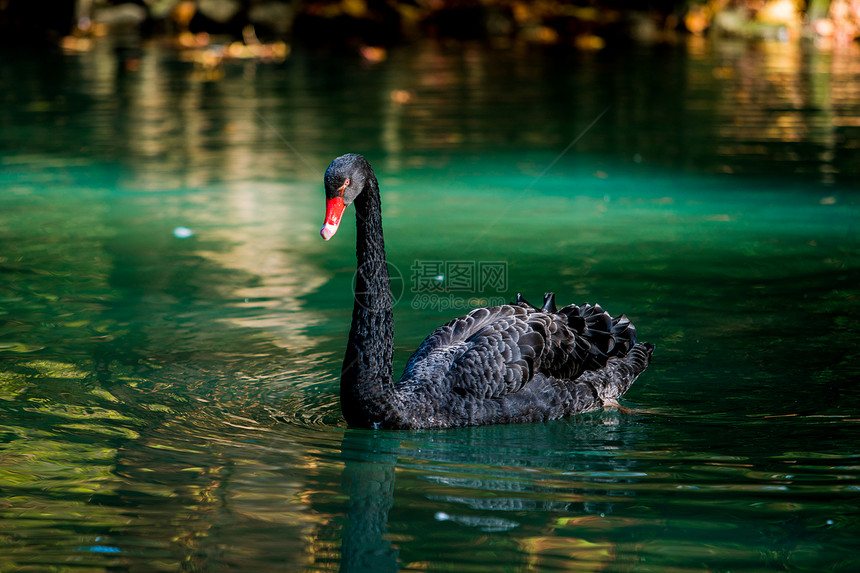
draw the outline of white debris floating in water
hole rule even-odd
[[[173,231],[173,233],[176,238],[183,239],[191,237],[194,235],[194,232],[189,228],[182,226],[176,227]]]

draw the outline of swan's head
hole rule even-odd
[[[365,158],[358,154],[346,154],[335,159],[326,170],[324,177],[324,182],[326,194],[326,214],[324,224],[319,234],[328,241],[337,231],[345,208],[352,203],[365,187],[371,167]]]

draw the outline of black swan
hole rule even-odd
[[[392,297],[385,255],[378,181],[367,159],[356,153],[337,157],[325,171],[326,215],[320,234],[327,241],[336,233],[345,208],[354,201],[357,221],[357,268],[352,322],[342,369],[340,392],[343,415],[350,426],[398,429],[443,428],[552,420],[614,404],[650,363],[653,345],[636,342],[636,329],[625,316],[613,318],[598,305],[569,305],[557,310],[552,293],[546,295],[539,309],[518,296],[513,304],[477,309],[434,330],[409,359],[401,379],[395,383],[392,376],[393,337]]]

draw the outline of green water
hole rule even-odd
[[[153,46],[134,63],[102,44],[87,54],[1,55],[0,84],[0,571],[393,571],[856,571],[860,500],[860,393],[858,389],[860,98],[856,53],[822,53],[790,45],[708,45],[587,54],[428,46],[397,49],[375,66],[346,55],[295,53],[285,64],[227,63],[220,78]],[[354,222],[348,218],[328,244],[317,235],[323,216],[322,172],[334,156],[351,151],[367,154],[381,179],[388,252],[396,287],[397,370],[427,333],[477,300],[556,292],[560,302],[599,302],[613,314],[626,312],[656,349],[653,364],[625,397],[630,413],[602,412],[545,424],[418,432],[346,430],[339,413],[338,376],[352,304]],[[502,283],[476,274],[488,263],[501,270]],[[435,267],[447,274],[443,292],[431,290]]]

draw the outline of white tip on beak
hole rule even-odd
[[[326,224],[321,228],[320,234],[324,240],[328,241],[332,236],[334,236],[338,229],[338,225],[330,224]]]

